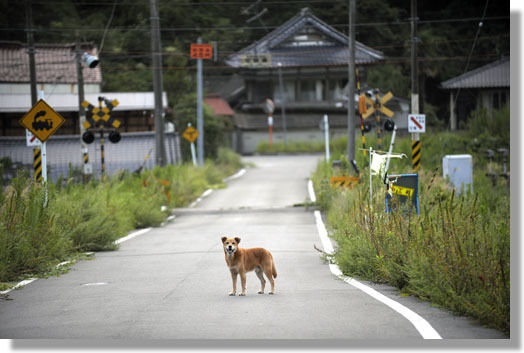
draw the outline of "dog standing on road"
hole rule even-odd
[[[265,274],[271,285],[271,290],[268,294],[274,294],[274,279],[278,276],[272,255],[269,251],[263,248],[251,248],[245,249],[237,247],[241,240],[239,237],[231,238],[225,236],[221,238],[224,250],[226,263],[230,270],[233,284],[233,289],[229,296],[236,296],[236,291],[237,275],[240,273],[242,289],[240,296],[246,296],[246,273],[254,270],[261,283],[261,289],[258,293],[263,295],[266,282],[263,275]]]

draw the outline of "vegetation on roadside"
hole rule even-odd
[[[114,250],[118,246],[113,242],[133,229],[160,225],[167,217],[171,208],[186,206],[208,188],[223,187],[223,179],[243,166],[240,157],[230,150],[220,148],[215,161],[207,161],[203,167],[195,167],[189,164],[173,166],[159,167],[137,174],[125,171],[104,180],[92,180],[85,184],[74,183],[72,176],[61,178],[55,183],[50,182],[48,186],[48,203],[44,208],[45,192],[41,184],[36,184],[25,172],[12,179],[11,183],[0,191],[0,282],[11,282],[27,276],[43,275],[52,271],[57,264],[82,252],[89,251]]]
[[[509,183],[504,177],[494,181],[486,176],[489,167],[502,172],[502,161],[489,164],[484,152],[485,148],[509,147],[509,111],[506,109],[496,113],[494,121],[485,120],[486,112],[481,110],[474,112],[466,130],[453,133],[429,133],[422,135],[422,155],[419,176],[419,193],[420,215],[400,207],[390,213],[385,212],[385,184],[373,176],[373,196],[370,201],[367,159],[359,150],[357,162],[361,170],[362,181],[350,191],[332,187],[329,183],[330,176],[349,173],[350,166],[339,151],[334,153],[334,159],[342,159],[342,166],[338,171],[324,161],[319,164],[313,178],[319,206],[325,213],[330,235],[338,244],[334,259],[345,275],[395,285],[404,293],[414,295],[455,312],[475,318],[482,324],[499,329],[509,335],[510,329],[510,200]],[[445,154],[465,154],[472,154],[474,163],[473,193],[456,193],[442,176],[441,163]],[[394,158],[390,165],[390,173],[411,173],[410,158],[399,160]],[[410,155],[410,138],[398,138],[394,151]],[[489,124],[500,124],[489,129]]]

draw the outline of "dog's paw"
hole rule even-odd
[[[264,291],[258,291],[258,294],[264,294]]]
[[[267,293],[270,295],[274,295],[274,292],[271,291]]]
[[[246,296],[246,293],[240,293],[239,296]]]
[[[237,294],[235,292],[231,292],[230,294],[229,292],[229,296],[234,296]]]

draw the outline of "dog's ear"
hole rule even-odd
[[[227,239],[227,238],[228,237],[224,236],[221,238],[223,244]]]
[[[241,238],[237,237],[234,238],[238,245],[239,242],[240,243]]]

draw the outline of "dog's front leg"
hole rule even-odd
[[[237,278],[238,272],[232,271],[231,272],[233,288],[232,292],[228,295],[233,296],[237,295],[236,294],[236,288]]]
[[[242,291],[241,292],[239,295],[241,296],[245,296],[246,294],[246,274],[245,272],[241,272],[240,274],[241,280]]]

